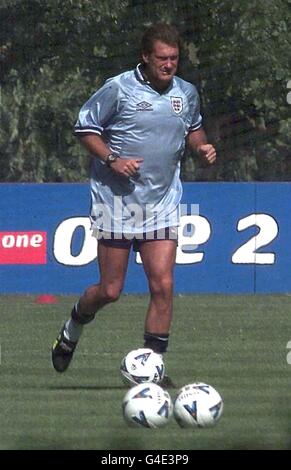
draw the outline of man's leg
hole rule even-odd
[[[80,298],[78,302],[78,306],[75,319],[81,323],[88,323],[87,318],[90,321],[97,311],[105,305],[112,302],[117,301],[122,290],[127,269],[130,248],[121,248],[104,244],[99,242],[98,245],[98,259],[100,275],[100,280],[99,284],[93,285],[86,289],[84,293]]]
[[[150,301],[145,321],[145,346],[150,348],[157,352],[163,354],[167,350],[169,334],[172,319],[173,299],[173,270],[175,262],[177,244],[176,240],[150,240],[140,243],[140,253],[148,280],[150,292]]]
[[[71,360],[79,338],[82,332],[83,326],[93,320],[97,311],[107,304],[116,301],[119,297],[122,290],[127,269],[130,249],[130,246],[124,247],[120,247],[110,246],[99,241],[98,246],[98,261],[100,273],[100,280],[99,284],[93,285],[86,289],[86,290],[72,310],[71,317],[65,324],[60,333],[53,346],[52,353],[52,360],[54,368],[59,372],[64,372],[69,365]]]

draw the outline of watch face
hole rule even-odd
[[[117,156],[111,154],[107,156],[106,161],[107,165],[109,165],[115,161],[116,161],[117,157]]]

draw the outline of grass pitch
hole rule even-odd
[[[51,366],[50,351],[52,343],[68,315],[76,298],[59,296],[57,305],[38,305],[34,297],[0,297],[1,325],[0,341],[1,351],[0,380],[0,450],[70,450],[75,449],[134,450],[263,449],[291,449],[291,407],[290,390],[291,366],[287,362],[287,344],[291,339],[290,319],[291,296],[239,296],[177,296],[169,350],[165,357],[166,368],[176,387],[168,390],[173,399],[180,386],[196,381],[206,382],[216,387],[224,399],[224,413],[216,427],[209,429],[180,429],[174,420],[165,428],[154,430],[128,428],[122,417],[121,402],[127,390],[122,383],[119,368],[121,358],[131,349],[142,346],[143,325],[148,298],[144,296],[123,296],[120,301],[103,309],[94,322],[86,327],[68,371],[64,374],[57,374]]]

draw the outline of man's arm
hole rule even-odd
[[[78,139],[81,143],[88,151],[91,155],[98,158],[104,162],[106,161],[106,157],[110,154],[112,153],[104,141],[101,135],[93,134],[86,134],[84,135],[77,135]]]
[[[207,144],[207,137],[203,128],[201,126],[199,129],[194,131],[190,131],[187,137],[187,145],[189,145],[191,149],[197,152],[201,158],[209,164],[213,164],[216,160],[216,151],[212,144]]]
[[[105,163],[108,155],[112,153],[104,141],[101,135],[99,135],[95,134],[77,135],[81,143],[88,151],[91,155],[99,159]],[[132,158],[128,159],[116,158],[118,159],[109,166],[118,174],[127,177],[133,176],[137,173],[139,169],[139,165],[143,160],[139,158]]]

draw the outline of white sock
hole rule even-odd
[[[65,323],[64,336],[70,341],[77,342],[79,339],[83,330],[83,327],[84,325],[77,323],[71,318]]]

